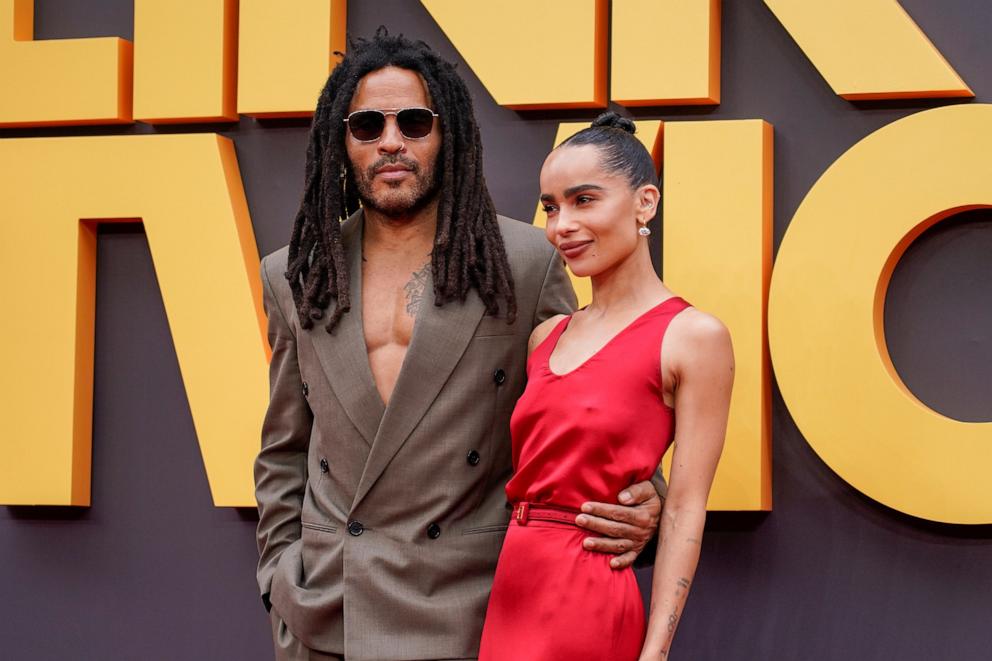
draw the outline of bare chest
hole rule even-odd
[[[549,357],[549,365],[554,373],[561,374],[568,373],[580,367],[605,350],[616,340],[623,330],[623,324],[588,324],[573,318],[569,323],[565,332],[560,335]]]
[[[388,344],[397,344],[408,346],[411,340],[420,294],[410,291],[411,287],[410,280],[411,274],[407,273],[405,279],[393,277],[380,277],[370,274],[363,277],[362,313],[366,345],[369,350]]]
[[[429,264],[415,270],[390,265],[378,268],[366,264],[362,276],[362,316],[366,348],[373,377],[383,401],[387,403],[394,387],[411,341],[417,313],[430,284]]]

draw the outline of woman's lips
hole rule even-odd
[[[592,243],[591,239],[584,241],[572,241],[564,242],[558,246],[559,252],[566,258],[572,259],[581,255]]]

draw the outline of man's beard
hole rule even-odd
[[[401,156],[388,156],[380,159],[363,172],[357,171],[355,179],[359,198],[363,207],[377,212],[389,218],[407,218],[419,212],[435,199],[439,186],[435,164],[426,172],[416,163]],[[377,197],[373,191],[372,183],[376,175],[376,170],[389,164],[399,164],[408,167],[414,179],[413,189],[397,195],[391,190]],[[386,184],[388,190],[392,188],[391,184]]]

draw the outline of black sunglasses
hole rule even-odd
[[[426,108],[415,107],[389,111],[377,110],[361,110],[350,113],[343,121],[347,124],[352,136],[360,142],[374,142],[380,138],[384,130],[387,115],[395,115],[398,127],[403,136],[408,139],[421,139],[427,137],[433,129],[434,118],[439,116],[433,111]]]

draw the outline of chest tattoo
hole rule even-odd
[[[410,316],[415,317],[422,303],[431,274],[431,266],[429,261],[420,269],[412,274],[411,278],[404,286],[404,291],[406,299],[406,311]]]

